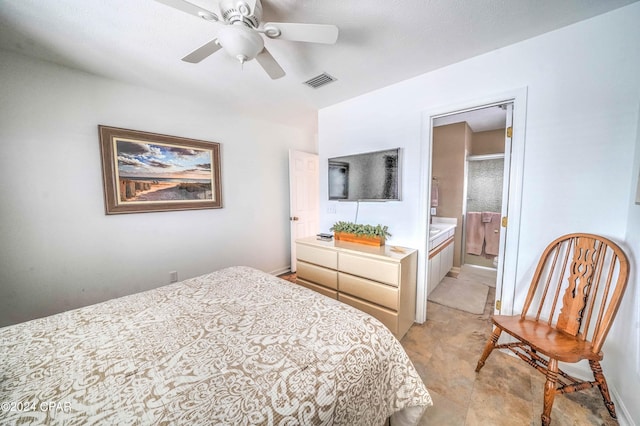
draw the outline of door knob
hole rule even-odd
[[[294,221],[298,221],[299,219],[298,217],[294,216],[289,218],[291,219],[289,220]]]

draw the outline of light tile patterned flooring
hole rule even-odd
[[[476,315],[428,302],[428,320],[422,324],[414,324],[401,341],[405,349],[430,392],[434,405],[427,410],[419,425],[459,426],[491,425],[496,426],[539,425],[543,404],[544,376],[520,360],[498,351],[493,352],[480,372],[475,374],[475,366],[491,330],[490,316],[495,290],[490,288],[484,313]],[[551,416],[553,426],[618,425],[616,421],[609,416],[597,387],[583,391],[556,396]],[[295,283],[295,275],[281,276]]]

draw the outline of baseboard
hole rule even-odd
[[[608,377],[605,376],[610,394],[615,407],[618,423],[622,426],[637,426],[625,404],[620,394],[611,382]],[[582,380],[593,380],[593,374],[588,365],[582,364],[572,364],[560,363],[559,367],[568,374]]]
[[[477,265],[465,263],[463,266],[459,268],[461,271],[462,267],[469,269],[473,269],[475,273],[482,274],[493,277],[496,274],[497,270],[496,268]]]
[[[289,266],[287,266],[282,268],[269,272],[269,274],[277,276],[280,275],[287,273],[288,273],[291,271],[291,267]]]
[[[459,275],[461,271],[461,268],[459,267],[453,266],[447,274],[447,276],[454,277],[452,278],[457,278]]]
[[[608,383],[609,390],[613,401],[615,405],[616,413],[618,422],[620,426],[637,426],[634,420],[631,416],[620,395],[615,387]]]
[[[593,374],[590,368],[587,363],[583,359],[582,363],[569,363],[559,362],[558,365],[560,369],[564,371],[568,374],[580,380],[587,381],[593,381]]]

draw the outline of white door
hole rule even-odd
[[[506,104],[505,146],[504,167],[503,178],[502,201],[502,207],[501,214],[502,220],[499,244],[495,300],[501,302],[502,298],[503,281],[504,277],[504,266],[507,253],[505,249],[506,245],[507,228],[508,224],[508,214],[509,198],[511,186],[511,165],[512,143],[513,121],[513,102]],[[494,313],[499,314],[500,310],[496,304],[494,304]]]
[[[314,235],[318,233],[319,227],[319,162],[318,155],[294,150],[289,150],[289,159],[290,199],[291,257],[291,271],[296,272],[296,256],[295,243],[296,239]]]

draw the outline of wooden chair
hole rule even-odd
[[[547,376],[544,391],[544,408],[541,417],[543,426],[549,425],[555,394],[572,392],[598,386],[611,417],[616,418],[616,414],[600,364],[603,357],[601,349],[617,311],[628,280],[629,266],[626,255],[616,244],[605,238],[590,234],[576,233],[563,236],[552,242],[543,253],[535,271],[521,314],[514,316],[496,315],[491,318],[495,327],[477,364],[476,372],[480,371],[488,357],[495,348],[510,350],[523,360]],[[582,381],[570,376],[558,368],[558,362],[574,363],[584,359],[588,360],[594,376],[594,381]],[[517,341],[512,343],[496,344],[503,330]]]

